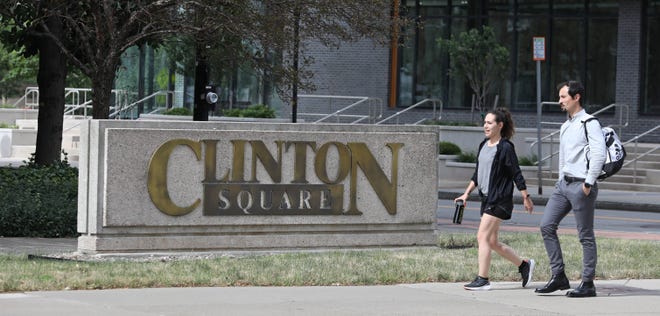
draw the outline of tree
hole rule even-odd
[[[25,49],[25,56],[39,55],[39,68],[37,76],[37,82],[40,89],[37,139],[36,143],[35,164],[46,165],[60,161],[64,105],[64,91],[67,72],[66,58],[56,42],[66,42],[64,26],[61,20],[48,14],[51,9],[63,5],[66,1],[54,1],[10,1],[0,9],[1,23],[8,28],[3,28],[2,37],[4,43],[17,50]],[[42,36],[47,29],[49,36]]]
[[[476,107],[483,115],[487,95],[492,92],[505,77],[508,65],[509,53],[506,47],[500,45],[495,37],[494,29],[484,25],[481,30],[477,29],[473,29],[460,33],[457,37],[452,35],[451,39],[439,39],[438,43],[440,47],[448,52],[450,60],[450,75],[457,77],[465,77],[476,97]]]
[[[388,0],[357,0],[353,1],[335,0],[265,0],[261,1],[169,0],[136,1],[126,0],[79,0],[75,1],[45,1],[53,4],[40,11],[39,17],[31,21],[33,33],[54,42],[72,65],[76,66],[91,79],[93,92],[93,117],[99,119],[108,118],[109,114],[112,86],[122,53],[132,46],[148,41],[159,43],[166,37],[174,34],[195,39],[208,49],[214,46],[228,44],[229,57],[234,64],[249,64],[270,77],[284,91],[294,83],[301,84],[300,88],[306,88],[305,81],[310,76],[301,68],[311,60],[303,56],[294,64],[286,59],[292,55],[295,41],[316,40],[328,46],[338,46],[340,42],[354,40],[366,36],[387,38],[390,24]],[[57,29],[46,23],[50,18],[61,22],[71,40],[64,39],[56,33]],[[10,7],[26,7],[37,8],[42,1],[9,0]],[[293,38],[293,25],[299,25],[299,37]],[[300,8],[299,14],[292,13],[292,8]]]

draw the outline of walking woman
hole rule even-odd
[[[524,207],[528,214],[532,212],[534,206],[526,187],[525,181],[522,175],[513,143],[509,140],[514,135],[514,124],[509,111],[505,107],[489,111],[485,117],[483,126],[486,139],[479,144],[478,159],[474,173],[464,194],[454,200],[462,200],[466,204],[469,194],[477,187],[481,198],[481,218],[477,235],[478,245],[478,274],[474,281],[464,286],[466,290],[490,290],[489,273],[492,250],[513,263],[517,266],[522,278],[522,286],[526,287],[531,280],[535,264],[533,259],[524,260],[519,257],[512,248],[498,241],[498,237],[501,221],[511,219],[513,207],[513,183],[523,196]]]

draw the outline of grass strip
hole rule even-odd
[[[271,286],[322,286],[367,285],[431,282],[464,282],[472,280],[477,272],[477,258],[476,235],[467,233],[440,234],[436,247],[424,247],[366,250],[339,250],[232,256],[224,255],[199,259],[184,259],[143,261],[129,260],[85,261],[49,260],[30,258],[26,255],[14,255],[0,254],[0,292],[128,288],[166,287]],[[660,242],[654,241],[605,238],[598,238],[598,254],[597,279],[649,279],[660,278]],[[535,233],[501,233],[500,240],[511,246],[524,258],[533,258],[538,262],[534,280],[545,281],[550,278],[549,263],[540,235]],[[564,254],[567,274],[571,280],[579,280],[582,261],[582,248],[575,236],[566,235],[560,237]],[[494,281],[520,281],[517,267],[494,253],[489,276]]]

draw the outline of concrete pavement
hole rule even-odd
[[[544,284],[535,281],[527,288],[521,288],[518,282],[494,282],[492,290],[480,292],[465,291],[459,283],[431,283],[378,286],[259,287],[173,288],[134,289],[36,292],[0,294],[0,315],[65,315],[69,316],[106,315],[321,315],[646,315],[657,315],[660,310],[660,280],[610,280],[596,282],[599,296],[592,298],[568,298],[564,296],[566,291],[558,291],[549,295],[535,295],[533,288]]]

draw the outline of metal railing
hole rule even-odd
[[[442,100],[433,98],[427,98],[400,111],[399,111],[392,115],[386,118],[375,123],[376,125],[381,124],[394,118],[397,118],[396,124],[399,124],[399,116],[404,113],[421,105],[430,102],[433,104],[433,119],[437,119],[440,120],[442,116],[443,104]],[[413,125],[417,125],[427,120],[426,119],[422,119],[414,123]],[[441,115],[437,116],[437,106],[438,102],[440,105],[440,114]]]
[[[654,132],[659,129],[660,129],[660,125],[658,125],[652,128],[647,131],[642,133],[623,143],[624,147],[628,144],[634,142],[633,148],[636,155],[634,159],[628,160],[624,163],[622,167],[626,167],[632,163],[633,165],[633,183],[637,183],[637,161],[644,157],[653,153],[660,149],[660,145],[650,149],[643,153],[637,154],[638,148],[639,139]]]
[[[123,114],[130,113],[130,119],[136,119],[139,115],[139,113],[134,113],[133,109],[141,103],[154,98],[160,95],[165,95],[166,103],[166,108],[170,108],[170,100],[173,100],[174,91],[160,90],[132,103],[128,104],[126,96],[126,102],[120,103],[120,106],[110,110],[115,110],[109,113],[109,118],[121,119]],[[168,97],[167,96],[170,96],[171,94],[172,98]]]
[[[298,113],[298,115],[315,116],[320,116],[322,117],[313,122],[314,124],[322,122],[334,117],[337,123],[340,123],[342,118],[352,119],[351,124],[356,124],[368,120],[372,122],[381,117],[383,112],[382,105],[382,100],[378,98],[354,96],[315,95],[298,95],[298,98],[328,99],[328,108],[333,112],[328,114],[310,113]],[[360,114],[343,114],[348,110],[366,104],[368,114],[364,115]],[[346,106],[343,106],[335,111],[334,109],[339,106],[336,105],[338,100],[354,100],[356,101]]]
[[[64,115],[74,115],[78,114],[84,117],[88,117],[93,104],[92,97],[92,88],[65,88],[65,96]],[[39,106],[39,87],[27,87],[23,96],[16,101],[13,106],[17,107],[23,102],[23,108],[32,109],[37,109]],[[110,91],[114,96],[115,103],[109,107],[111,112],[117,109],[125,108],[128,101],[128,93],[126,90],[114,89]],[[77,113],[77,112],[82,109],[82,113]]]
[[[20,103],[23,102],[22,108],[31,109],[38,107],[39,93],[38,87],[26,87],[25,91],[23,96],[14,102],[13,107],[18,108]]]

